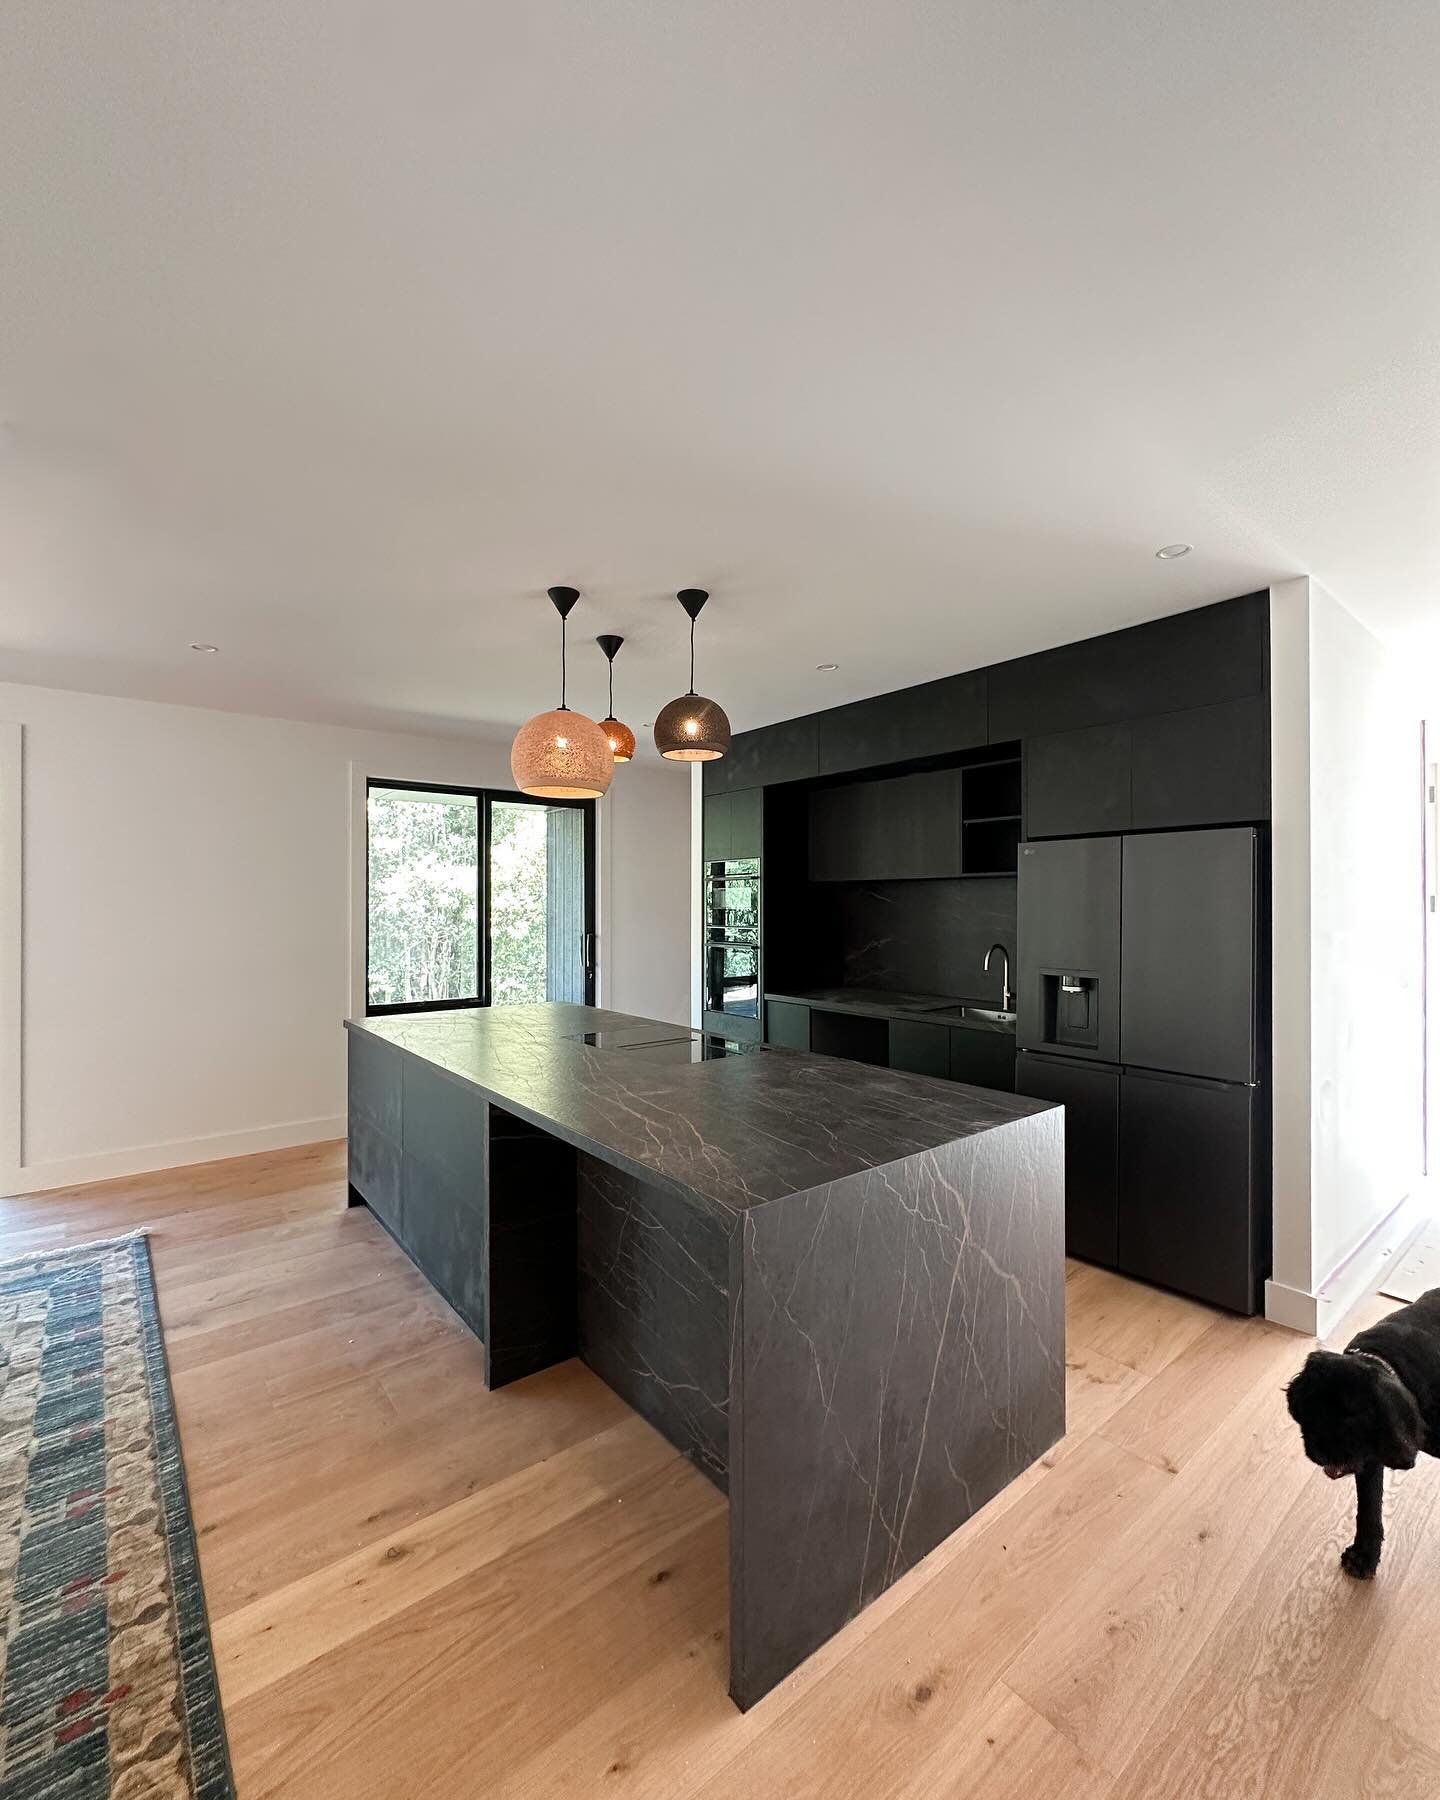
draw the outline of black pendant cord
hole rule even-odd
[[[692,613],[690,620],[690,679],[689,692],[692,696],[695,692],[694,677],[695,655],[695,617]]]
[[[614,718],[613,692],[613,656],[609,661],[609,689],[607,718]]]
[[[559,710],[568,710],[566,699],[567,661],[567,615],[563,612],[561,616],[562,628],[562,696]]]

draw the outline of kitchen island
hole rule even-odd
[[[577,1353],[730,1497],[731,1695],[746,1708],[1051,1446],[1064,1432],[1063,1147],[1060,1110],[1042,1102],[825,1057],[701,1038],[686,1028],[558,1002],[349,1021],[349,1177],[352,1203],[366,1203],[486,1345],[486,1382],[496,1388]]]

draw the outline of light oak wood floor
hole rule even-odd
[[[724,1500],[586,1369],[572,1362],[492,1396],[483,1390],[481,1349],[364,1210],[346,1210],[341,1147],[322,1146],[0,1203],[0,1253],[149,1227],[241,1800],[616,1795],[654,1800],[935,1796],[1036,1800],[1329,1800],[1440,1795],[1440,1463],[1396,1479],[1386,1498],[1390,1537],[1379,1581],[1357,1586],[1338,1572],[1352,1495],[1305,1464],[1281,1394],[1305,1341],[1077,1266],[1068,1275],[1070,1432],[1061,1445],[745,1717],[725,1698],[726,1526]]]

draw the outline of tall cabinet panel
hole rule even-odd
[[[1256,833],[1250,827],[1131,836],[1124,839],[1123,892],[1124,947],[1119,1057],[1126,1065],[1240,1083],[1252,1082],[1255,1072],[1255,923]]]
[[[1256,1310],[1258,1281],[1252,1139],[1255,1119],[1255,1089],[1128,1070],[1122,1077],[1117,1265],[1124,1274],[1182,1291],[1213,1304],[1247,1313]]]

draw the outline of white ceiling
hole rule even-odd
[[[1425,633],[1440,616],[1440,14],[1433,0],[988,0],[680,0],[386,0],[9,0],[0,38],[0,677],[300,716],[455,727],[517,720],[557,699],[549,583],[580,586],[571,700],[604,711],[598,631],[623,631],[616,708],[637,727],[685,682],[679,585],[709,586],[698,681],[748,726],[1310,573],[1379,631]],[[1195,554],[1166,565],[1152,551],[1180,538]]]

